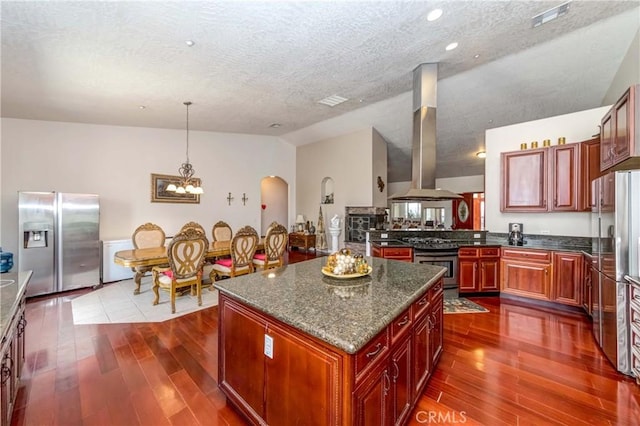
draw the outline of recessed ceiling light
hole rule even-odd
[[[273,123],[268,127],[273,128],[277,128],[281,127],[281,124],[279,123]]]
[[[490,119],[488,121],[489,124],[493,123],[493,121],[494,120]]]
[[[185,42],[187,46],[191,47],[195,45],[195,42],[191,40],[186,40]]]
[[[446,46],[445,50],[450,51],[456,49],[458,47],[458,43],[457,42],[453,42]]]
[[[337,105],[347,101],[348,99],[335,94],[330,96],[329,96],[319,101],[318,102],[318,103],[333,107]]]
[[[476,156],[479,158],[486,158],[486,152],[484,151],[480,151],[476,153]]]
[[[478,54],[477,54],[473,56],[475,57],[473,58],[477,59],[481,56]]]
[[[434,21],[438,19],[442,16],[443,12],[442,9],[433,9],[427,16],[427,20],[430,21]]]
[[[145,105],[141,105],[140,104],[139,109],[143,110],[147,108],[146,107]]]

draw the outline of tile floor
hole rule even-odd
[[[211,291],[207,288],[202,290],[202,306],[197,306],[197,297],[186,294],[176,298],[176,314],[171,314],[170,297],[166,291],[161,291],[159,304],[155,306],[151,305],[155,295],[152,290],[152,282],[150,275],[142,278],[141,293],[137,295],[133,295],[135,285],[132,279],[106,284],[102,288],[77,297],[72,300],[73,324],[99,324],[149,322],[160,322],[213,306],[218,304],[218,290]]]

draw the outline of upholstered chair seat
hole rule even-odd
[[[288,234],[286,228],[282,225],[276,223],[270,225],[267,231],[264,242],[264,253],[256,253],[253,258],[254,267],[259,268],[266,269],[283,266],[284,262],[284,253],[286,249],[288,238]]]
[[[210,275],[212,282],[224,277],[233,277],[254,272],[253,259],[258,243],[259,238],[255,229],[249,226],[244,226],[232,237],[230,249],[231,254],[229,258],[218,259],[213,265],[212,270]]]

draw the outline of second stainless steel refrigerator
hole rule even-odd
[[[593,181],[592,189],[597,195],[592,217],[593,259],[592,297],[593,303],[593,330],[595,338],[605,354],[618,371],[630,375],[630,326],[629,285],[624,278],[625,275],[639,276],[640,226],[640,171],[620,171],[609,173]]]
[[[27,297],[98,285],[100,281],[99,268],[100,264],[99,225],[99,199],[97,195],[50,192],[18,192],[19,252],[18,258],[20,270],[32,270],[33,274],[27,289]]]

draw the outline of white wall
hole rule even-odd
[[[531,141],[538,141],[541,147],[543,139],[550,139],[555,146],[559,137],[564,136],[567,143],[579,142],[591,139],[593,135],[598,133],[600,120],[611,106],[597,108],[493,129],[486,130],[485,186],[485,217],[486,229],[492,232],[508,233],[508,223],[513,222],[523,223],[525,234],[542,234],[590,237],[590,213],[563,213],[500,213],[500,194],[501,188],[500,173],[501,167],[500,153],[520,149],[520,144],[525,142],[530,146]]]
[[[192,220],[201,223],[208,231],[217,220],[225,220],[235,229],[248,224],[260,231],[261,209],[261,178],[271,175],[281,176],[290,186],[289,215],[293,218],[295,202],[295,148],[275,137],[190,131],[190,159],[204,188],[200,204],[150,203],[150,173],[177,175],[178,168],[185,160],[185,130],[175,130],[97,125],[2,118],[1,139],[1,193],[2,201],[0,242],[4,250],[17,253],[17,190],[95,193],[100,196],[101,210],[100,238],[104,240],[129,238],[136,227],[145,222],[154,222],[163,228],[168,236],[177,232],[183,223]],[[230,191],[234,199],[230,206],[225,199]],[[249,198],[245,206],[241,200],[243,192]]]
[[[325,230],[329,227],[329,222],[336,213],[340,216],[343,231],[338,241],[344,241],[344,215],[346,206],[373,206],[372,188],[377,186],[372,180],[373,168],[372,127],[353,133],[335,137],[297,147],[296,156],[296,186],[297,190],[296,197],[297,203],[296,214],[303,214],[306,220],[317,222],[321,195],[321,188],[322,180],[326,177],[332,177],[334,185],[334,204],[322,204]]]

